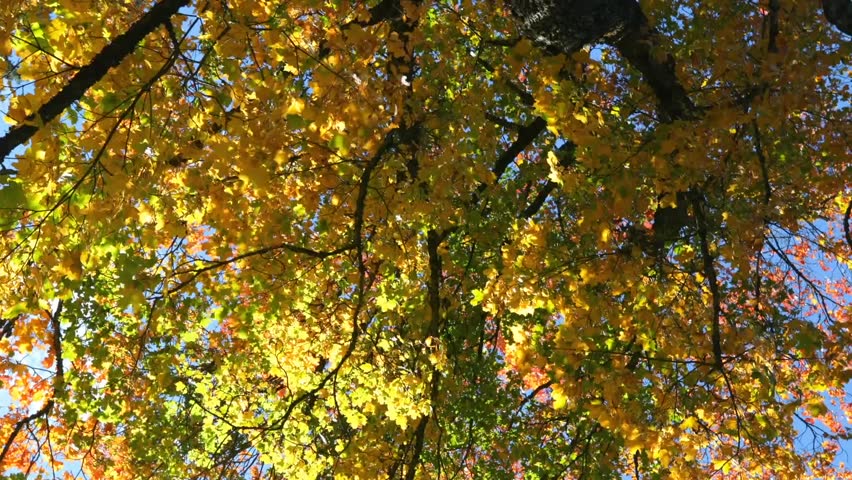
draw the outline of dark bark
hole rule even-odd
[[[549,54],[564,54],[569,56],[589,43],[606,43],[614,46],[625,59],[642,74],[644,79],[654,92],[662,122],[696,119],[700,114],[677,77],[674,58],[663,49],[660,35],[652,28],[636,0],[604,0],[593,2],[578,0],[510,0],[510,5],[522,35],[530,39]],[[665,242],[689,222],[688,215],[681,214],[687,204],[683,203],[679,210],[662,208],[657,211],[655,217],[655,246]],[[556,185],[550,181],[522,214],[526,219],[539,210]],[[667,232],[657,236],[658,228]]]
[[[852,0],[822,0],[822,5],[824,14],[827,20],[847,35],[852,35]]]
[[[659,33],[652,28],[636,0],[509,0],[509,4],[521,34],[550,55],[563,54],[570,56],[588,44],[604,43],[614,46],[629,63],[642,74],[645,81],[655,93],[662,122],[695,119],[701,116],[700,110],[693,104],[681,82],[677,78],[674,57],[663,48]],[[825,17],[842,32],[852,35],[852,0],[821,0]],[[770,5],[769,51],[777,51],[779,1],[773,0]],[[540,208],[555,185],[548,185],[522,215],[526,216]],[[658,222],[671,225],[673,231],[687,224],[678,221],[666,222]],[[663,220],[667,211],[661,208],[657,218]],[[677,219],[689,220],[686,215],[678,215]]]
[[[683,86],[677,78],[674,57],[669,53],[662,51],[659,34],[652,29],[644,15],[640,11],[635,22],[630,29],[613,44],[619,52],[631,65],[642,73],[645,80],[655,94],[663,121],[683,120],[697,117],[696,107],[689,98]]]
[[[510,0],[509,4],[521,34],[549,54],[555,55],[561,53],[570,56],[588,44],[604,43],[614,46],[631,65],[643,74],[644,79],[654,92],[664,121],[689,119],[700,115],[676,75],[674,58],[662,48],[659,34],[651,27],[638,2],[634,0]],[[821,0],[825,18],[844,33],[852,35],[852,0]],[[778,34],[778,2],[774,1],[770,3],[771,18],[770,33],[770,51],[777,51],[776,38]]]
[[[608,43],[618,41],[624,33],[635,27],[641,15],[640,7],[632,0],[607,0],[599,1],[577,0],[510,0],[509,5],[514,15],[521,34],[552,55],[563,53],[569,56],[589,44],[601,42]]]
[[[542,117],[537,117],[528,125],[524,126],[519,130],[517,138],[499,157],[492,168],[492,171],[498,180],[502,177],[508,167],[515,158],[520,154],[546,129],[547,123]]]
[[[13,149],[24,144],[37,132],[40,127],[58,116],[73,103],[77,101],[113,67],[118,66],[125,57],[131,53],[142,40],[159,26],[168,21],[182,7],[187,5],[191,0],[163,0],[148,11],[125,32],[117,37],[74,75],[67,85],[35,112],[27,117],[25,122],[14,126],[0,140],[0,156],[4,159],[11,153]]]
[[[521,33],[549,54],[563,54],[570,56],[588,44],[605,43],[616,47],[628,62],[643,74],[645,80],[654,92],[664,121],[687,119],[695,116],[695,108],[676,75],[674,59],[661,48],[661,39],[651,26],[636,0],[605,0],[593,2],[581,0],[511,0],[510,5]]]
[[[527,219],[535,215],[543,206],[552,191],[556,189],[559,184],[549,179],[533,200],[520,214],[520,218]],[[562,168],[568,168],[576,163],[576,159],[575,155],[576,145],[569,141],[560,146],[556,153],[559,160],[558,166]]]

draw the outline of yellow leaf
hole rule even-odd
[[[302,113],[305,107],[304,101],[298,98],[293,98],[290,103],[286,111],[286,115],[291,115],[298,114]]]
[[[529,55],[533,48],[533,43],[528,39],[524,38],[516,43],[513,48],[513,53],[520,57],[525,57]]]
[[[64,257],[60,265],[56,267],[56,272],[71,280],[79,280],[82,276],[83,269],[80,257],[80,252],[71,252]]]
[[[557,410],[561,409],[566,407],[568,403],[568,397],[563,390],[560,385],[553,385],[551,391],[552,407]]]

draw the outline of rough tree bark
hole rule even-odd
[[[852,35],[852,0],[822,0],[822,5],[825,17],[828,21],[834,25],[841,31],[848,35]]]
[[[693,118],[697,115],[695,108],[675,74],[674,58],[669,54],[659,54],[663,51],[658,33],[651,27],[638,2],[634,0],[509,0],[509,5],[514,15],[521,34],[531,40],[540,48],[551,54],[563,53],[569,56],[585,46],[594,43],[605,43],[613,46],[635,68],[640,71],[656,96],[663,120],[668,121]],[[821,0],[825,18],[845,34],[852,34],[852,0]]]
[[[562,53],[570,56],[588,44],[605,43],[613,46],[641,73],[654,92],[664,121],[687,119],[695,116],[695,108],[676,76],[674,60],[670,54],[661,55],[660,39],[635,0],[603,0],[591,2],[584,0],[510,0],[510,5],[521,33],[550,54]]]
[[[656,97],[660,119],[664,122],[695,119],[701,116],[698,108],[694,105],[676,74],[675,61],[671,54],[665,53],[660,36],[650,25],[639,4],[634,0],[601,0],[593,2],[581,0],[510,0],[509,4],[522,35],[550,54],[564,54],[569,56],[588,44],[605,43],[614,46],[628,62],[641,73]],[[679,208],[661,207],[655,213],[653,250],[658,251],[658,245],[676,237],[678,232],[692,221],[684,202]]]
[[[664,122],[695,119],[701,117],[701,110],[694,105],[676,74],[675,58],[663,48],[659,33],[652,29],[637,0],[507,0],[521,34],[550,55],[563,54],[570,56],[588,44],[603,43],[613,46],[643,77],[654,93],[658,106],[660,120]],[[852,34],[852,0],[822,0],[823,11],[826,19],[844,33]],[[670,216],[673,224],[665,227],[672,231],[677,231],[691,220],[685,215],[673,216],[663,209],[657,212],[655,224]],[[775,44],[772,38],[769,45]]]

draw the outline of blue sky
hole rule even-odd
[[[39,367],[44,357],[44,352],[36,351],[26,355],[16,355],[15,360],[34,367]],[[15,406],[11,404],[11,398],[5,389],[0,388],[0,414],[5,414],[10,408]],[[844,442],[844,446],[845,452],[838,456],[838,461],[844,461],[848,464],[850,460],[850,452],[852,452],[852,442]],[[840,279],[843,274],[848,275],[850,272],[844,272],[840,269],[836,269],[823,273],[826,279],[831,279],[835,280]],[[0,132],[4,133],[8,130],[9,126],[2,117],[0,119]],[[0,112],[5,112],[8,107],[8,102],[4,100],[0,102]],[[815,263],[807,267],[813,272],[821,272],[821,268]],[[594,49],[592,52],[592,58],[599,58],[600,54],[600,49]],[[17,148],[12,155],[19,155],[23,152],[23,148]],[[71,464],[70,467],[71,471],[78,470],[79,466]],[[8,159],[3,163],[8,167],[14,166]],[[36,410],[39,406],[30,407],[30,413]],[[847,301],[852,302],[852,298],[846,298]],[[846,106],[840,105],[841,108]]]

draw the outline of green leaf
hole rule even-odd
[[[8,184],[0,186],[0,210],[20,210],[26,203],[26,195],[20,183],[14,181]]]
[[[347,140],[345,136],[341,134],[336,134],[329,144],[333,149],[337,150],[340,155],[346,155],[349,150],[349,146]]]
[[[113,92],[110,92],[105,95],[101,101],[101,107],[104,112],[111,112],[115,110],[123,101],[123,99]]]
[[[289,114],[286,118],[288,125],[289,126],[294,129],[298,129],[306,127],[309,123],[302,116],[295,114]]]
[[[33,35],[35,42],[39,49],[45,52],[49,53],[53,53],[54,51],[53,47],[50,46],[46,33],[40,23],[34,22],[30,24],[30,29]]]

